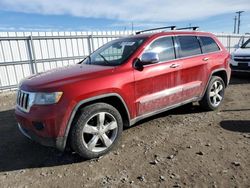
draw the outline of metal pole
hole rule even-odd
[[[88,45],[88,50],[89,54],[87,55],[90,55],[92,51],[91,44],[92,35],[89,35],[87,39]]]
[[[237,16],[235,16],[234,19],[234,32],[232,33],[236,34],[237,21]]]
[[[33,62],[32,50],[31,43],[30,42],[31,38],[30,36],[27,40],[27,45],[28,55],[30,63],[30,67],[31,71],[32,74],[36,74],[35,73]]]
[[[31,51],[33,59],[32,63],[33,61],[33,65],[34,67],[33,68],[36,74],[38,71],[36,61],[35,48],[34,49],[33,38],[31,34],[30,38],[31,48],[32,51]]]
[[[238,15],[238,25],[237,34],[239,34],[240,30],[240,20],[241,14],[245,11],[240,11],[236,12]]]

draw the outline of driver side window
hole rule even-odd
[[[145,52],[153,52],[158,54],[159,56],[159,61],[162,62],[170,60],[175,59],[174,43],[172,37],[163,37],[158,39],[157,39],[146,48]]]

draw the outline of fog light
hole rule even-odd
[[[33,122],[33,126],[37,129],[36,130],[40,131],[44,129],[44,124],[41,122]]]

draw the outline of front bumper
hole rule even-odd
[[[56,139],[51,138],[41,137],[36,134],[31,130],[29,130],[23,127],[18,122],[18,127],[21,133],[28,138],[42,145],[50,147],[56,147]]]
[[[56,109],[59,109],[52,106],[35,107],[35,105],[29,113],[24,112],[17,107],[16,106],[15,113],[16,119],[18,123],[18,127],[22,134],[34,141],[41,144],[42,145],[56,148],[61,151],[64,151],[66,144],[67,139],[65,136],[65,131],[64,122],[65,112]]]
[[[250,74],[250,60],[249,62],[247,61],[233,61],[230,65],[232,71],[235,72],[249,72]]]
[[[23,127],[18,122],[18,127],[20,131],[23,135],[31,140],[36,142],[44,146],[51,147],[55,148],[61,151],[64,151],[66,143],[66,138],[64,137],[51,138],[38,136],[39,135],[35,134],[32,130],[29,130]]]

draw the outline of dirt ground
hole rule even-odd
[[[232,77],[231,83],[226,92],[226,97],[222,107],[218,110],[213,112],[204,112],[196,105],[188,105],[172,110],[142,121],[135,126],[124,131],[122,139],[117,149],[101,158],[89,161],[81,160],[78,155],[67,152],[61,153],[54,149],[41,146],[27,139],[19,133],[14,116],[13,108],[15,101],[15,96],[10,93],[0,94],[0,187],[198,187],[250,187],[250,75]]]

